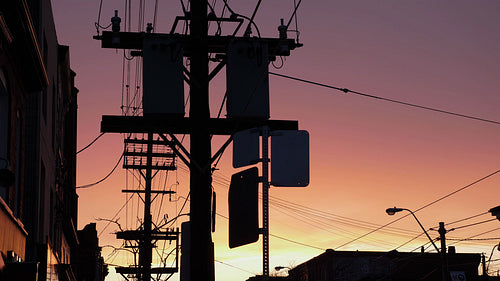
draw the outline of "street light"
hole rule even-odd
[[[438,248],[433,241],[427,232],[418,219],[412,211],[408,209],[404,208],[399,208],[396,207],[392,208],[388,208],[386,209],[386,213],[389,215],[393,215],[398,212],[400,212],[404,210],[410,212],[413,216],[419,225],[426,235],[429,240],[432,244],[438,253],[440,253],[439,249]]]
[[[500,206],[496,206],[498,207],[491,208],[489,211],[492,215],[492,216],[496,216],[497,219],[500,220]]]

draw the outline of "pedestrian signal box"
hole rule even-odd
[[[229,247],[233,248],[258,241],[259,236],[258,213],[258,183],[259,185],[258,170],[257,166],[233,175],[231,180],[228,198],[229,208]]]

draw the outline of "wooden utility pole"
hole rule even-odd
[[[190,90],[190,107],[189,114],[193,121],[194,128],[191,132],[190,141],[190,147],[191,161],[197,165],[190,165],[190,190],[191,198],[190,207],[191,229],[191,248],[195,253],[191,254],[190,272],[191,280],[205,280],[214,281],[213,244],[211,237],[211,195],[212,195],[210,170],[211,166],[211,141],[209,129],[207,125],[210,118],[209,106],[208,55],[208,43],[207,38],[208,34],[207,8],[206,1],[200,0],[191,0],[191,10],[192,14],[190,44],[193,50],[190,60],[191,85]]]
[[[140,281],[150,281],[152,273],[159,274],[171,274],[178,271],[178,258],[176,250],[176,264],[175,267],[152,268],[152,255],[153,243],[157,240],[163,240],[176,241],[176,249],[179,247],[179,231],[170,230],[164,231],[157,229],[153,229],[151,210],[152,198],[152,193],[171,194],[175,192],[167,191],[152,190],[153,170],[175,170],[174,153],[154,151],[154,147],[166,145],[162,142],[153,140],[153,133],[147,133],[147,139],[126,139],[124,157],[125,157],[124,168],[140,170],[145,182],[144,186],[144,190],[123,190],[123,192],[140,193],[144,193],[144,206],[143,223],[138,230],[129,230],[117,232],[117,238],[136,242],[139,253],[138,267],[117,267],[116,271],[121,274],[126,275],[130,274],[135,275],[136,279]],[[153,157],[156,157],[158,163],[153,164]]]
[[[440,255],[441,253],[442,273],[442,279],[443,281],[447,281],[449,276],[448,269],[447,249],[446,242],[446,232],[447,232],[444,225],[444,222],[439,222],[439,229],[438,231],[440,235],[441,248]]]
[[[151,194],[152,172],[151,165],[152,167],[152,162],[153,144],[149,141],[153,140],[153,134],[148,132],[147,137],[148,141],[147,146],[147,150],[146,165],[149,167],[146,169],[145,182],[144,209],[144,224],[143,222],[144,239],[140,242],[144,245],[140,245],[139,266],[143,271],[141,275],[140,281],[147,281],[151,280],[152,243],[151,234],[152,221],[151,208]]]

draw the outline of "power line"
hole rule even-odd
[[[357,236],[359,234],[340,227],[336,224],[339,224],[351,227],[371,230],[380,226],[380,225],[351,218],[341,216],[298,204],[279,198],[270,196],[270,202],[271,206],[276,208],[275,211],[281,212],[297,221],[299,221],[335,235],[350,239]],[[394,235],[407,236],[418,234],[417,232],[393,227],[382,231]],[[214,178],[214,183],[222,184],[225,188],[225,183],[219,182],[226,179],[220,175],[216,174],[220,179]],[[376,239],[371,239],[372,243],[383,244],[388,242]],[[230,183],[226,180],[228,185]]]
[[[410,251],[411,252],[413,252],[419,249],[425,248],[423,250],[423,252],[428,251],[426,250],[432,246],[432,245],[431,241],[428,241],[427,242],[420,246]],[[436,238],[432,240],[434,242],[440,241],[439,240],[439,238]]]
[[[449,231],[455,230],[463,228],[477,225],[493,221],[495,221],[498,219],[494,218],[492,219],[491,219],[475,223],[470,224],[457,227],[450,229]]]
[[[414,213],[415,213],[434,204],[451,196],[472,186],[495,175],[500,172],[500,170],[498,170],[473,182],[463,187],[444,196],[436,200],[421,207],[414,211]]]
[[[246,16],[239,14],[233,11],[229,5],[227,0],[223,0],[223,1],[229,12],[235,16],[243,18],[247,20],[252,24],[253,24],[256,30],[258,37],[261,38],[260,32],[258,27],[254,21],[250,18]],[[232,35],[235,36],[235,34]]]
[[[101,235],[104,231],[118,215],[123,209],[123,208],[127,206],[129,201],[132,199],[133,195],[133,194],[129,196],[129,197],[124,204],[115,214],[111,220],[109,220],[105,227],[102,229],[98,236],[99,238]]]
[[[447,226],[460,222],[474,218],[481,216],[485,214],[486,214],[490,213],[488,211],[472,216],[462,219],[452,222],[446,224]]]
[[[99,138],[105,134],[104,132],[99,135],[91,142],[86,146],[83,148],[77,151],[76,154],[78,154],[88,148],[96,142]]]
[[[155,0],[154,14],[153,21],[153,27],[155,31],[156,29],[157,18],[158,4],[158,0]]]
[[[394,220],[379,227],[364,234],[343,244],[333,249],[336,250],[349,244],[365,237],[386,227],[396,222],[405,218],[411,214],[407,214]]]
[[[304,79],[294,77],[276,73],[269,72],[269,74],[302,82],[323,87],[336,90],[341,91],[345,93],[350,93],[362,96],[394,103],[395,103],[421,109],[450,115],[484,122],[500,125],[500,122],[492,120],[471,116],[453,112],[425,106],[410,103],[378,96],[350,90],[346,88],[342,88],[333,86]]]
[[[302,1],[303,0],[299,0],[298,4],[295,5],[293,13],[292,14],[286,26],[288,31],[289,24],[290,25],[292,20],[295,16],[296,19],[296,13]],[[295,0],[294,3],[295,4]]]
[[[313,227],[320,229],[326,232],[331,233],[337,237],[343,237],[347,239],[351,239],[360,234],[338,226],[338,224],[345,225],[349,227],[358,228],[362,229],[363,231],[367,229],[370,230],[377,226],[366,226],[359,224],[344,221],[333,218],[318,218],[314,216],[308,215],[308,213],[303,213],[300,211],[296,211],[289,209],[285,211],[277,210],[291,217],[295,220],[312,226]],[[389,247],[393,244],[386,240],[382,239],[377,239],[373,237],[368,238],[368,240],[373,243],[366,243],[374,245],[382,245],[385,247]],[[391,229],[385,229],[384,232],[388,233],[393,235],[408,236],[409,233],[405,232],[405,234],[395,231]],[[292,214],[297,213],[298,218]],[[271,200],[271,206],[273,203]],[[327,219],[327,222],[323,221]]]
[[[98,181],[94,183],[81,186],[77,186],[76,188],[88,188],[96,185],[104,181],[115,171],[119,164],[122,159],[123,159],[124,155],[123,152],[117,162],[113,168],[105,177]]]
[[[447,240],[454,241],[485,241],[500,240],[500,237],[495,237],[491,238],[467,238],[463,239],[453,238],[447,238]]]
[[[334,249],[337,249],[362,238],[372,233],[380,230],[410,215],[410,213],[397,219],[385,225],[381,226],[362,221],[336,215],[290,202],[280,198],[275,198],[274,203],[271,199],[271,205],[276,205],[281,208],[297,213],[302,212],[306,215],[300,215],[311,218],[311,216],[329,220],[332,220],[343,224],[365,228],[369,227],[367,224],[377,228],[360,237],[350,241],[347,243]],[[500,172],[500,170],[498,170],[457,190],[442,197],[416,210],[415,212],[419,211],[463,190],[476,184]],[[489,212],[487,212],[476,215],[452,222],[452,223],[456,223],[480,216]],[[414,238],[398,247],[399,248],[407,244],[417,238]],[[402,230],[395,228],[394,230],[402,234]],[[318,221],[316,222],[320,224],[325,224]],[[223,176],[219,179],[225,180]],[[324,228],[317,226],[321,229],[325,229]],[[467,226],[463,226],[459,228],[466,227]],[[421,236],[423,232],[418,235]],[[341,221],[345,219],[346,221]],[[491,221],[497,219],[492,219]]]
[[[413,212],[415,213],[434,204],[451,196],[472,186],[500,172],[500,170],[498,170],[473,182],[455,191],[448,194],[421,207],[414,211]],[[409,216],[410,216],[410,213],[398,218],[369,232],[349,241],[335,248],[334,250],[343,247],[352,243],[384,228],[400,220]]]
[[[227,266],[230,267],[243,271],[249,273],[253,275],[258,275],[253,272],[251,272],[247,270],[233,265],[217,260],[214,261]]]
[[[380,226],[380,225],[360,220],[334,214],[309,207],[304,206],[279,198],[271,197],[271,204],[287,209],[293,212],[301,212],[306,214],[310,218],[319,218],[325,220],[334,222],[349,226],[366,229],[371,229]],[[415,231],[409,231],[405,229],[396,228],[392,228],[387,232],[392,233],[408,235],[416,233]]]
[[[500,229],[500,227],[487,231],[471,236],[467,237],[468,238],[459,239],[456,242],[449,244],[449,246],[457,244],[464,241],[470,241],[470,239],[483,235],[489,233],[496,231]]]
[[[364,229],[372,229],[380,226],[380,225],[357,219],[347,217],[328,212],[295,203],[281,198],[270,196],[270,203],[272,207],[287,210],[286,215],[292,216],[291,212],[295,213],[299,216],[315,222],[317,227],[323,229],[316,224],[322,224],[328,226],[333,227],[333,224],[327,222],[332,222],[352,227]],[[226,184],[229,186],[230,182],[222,173],[214,174],[214,182],[226,188]],[[417,232],[399,228],[392,228],[386,232],[393,234],[403,235],[405,236],[417,234]],[[341,229],[343,233],[347,230]],[[298,218],[293,215],[294,219],[298,219]]]
[[[257,4],[249,21],[247,28],[247,30],[249,29],[252,23],[253,22],[254,22],[255,17],[260,6],[262,2],[262,0],[259,0]]]
[[[400,245],[393,250],[396,250],[406,245],[415,240],[424,234],[426,233],[424,232],[423,232],[418,235],[414,237],[408,241]]]
[[[270,236],[286,241],[300,245],[312,248],[317,249],[324,251],[327,249],[322,248],[307,244],[296,241],[279,236],[273,234],[269,234]]]
[[[287,241],[293,243],[304,246],[321,250],[323,251],[327,249],[322,248],[307,244],[296,241],[286,238],[277,235],[271,234],[269,234],[270,236]],[[226,216],[218,213],[215,214],[217,215],[228,220],[229,220],[229,217]]]

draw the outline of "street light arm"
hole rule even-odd
[[[434,247],[436,249],[437,253],[440,253],[440,251],[439,249],[431,238],[428,233],[418,219],[413,212],[413,211],[410,210],[405,208],[402,208],[402,209],[410,212],[417,222],[426,235],[427,237]]]
[[[386,213],[389,215],[393,215],[397,212],[400,212],[404,210],[410,212],[426,235],[429,240],[432,244],[438,253],[440,253],[439,249],[438,248],[433,241],[423,226],[415,215],[410,209],[405,208],[401,208],[393,207],[395,208],[390,208],[386,209]]]

